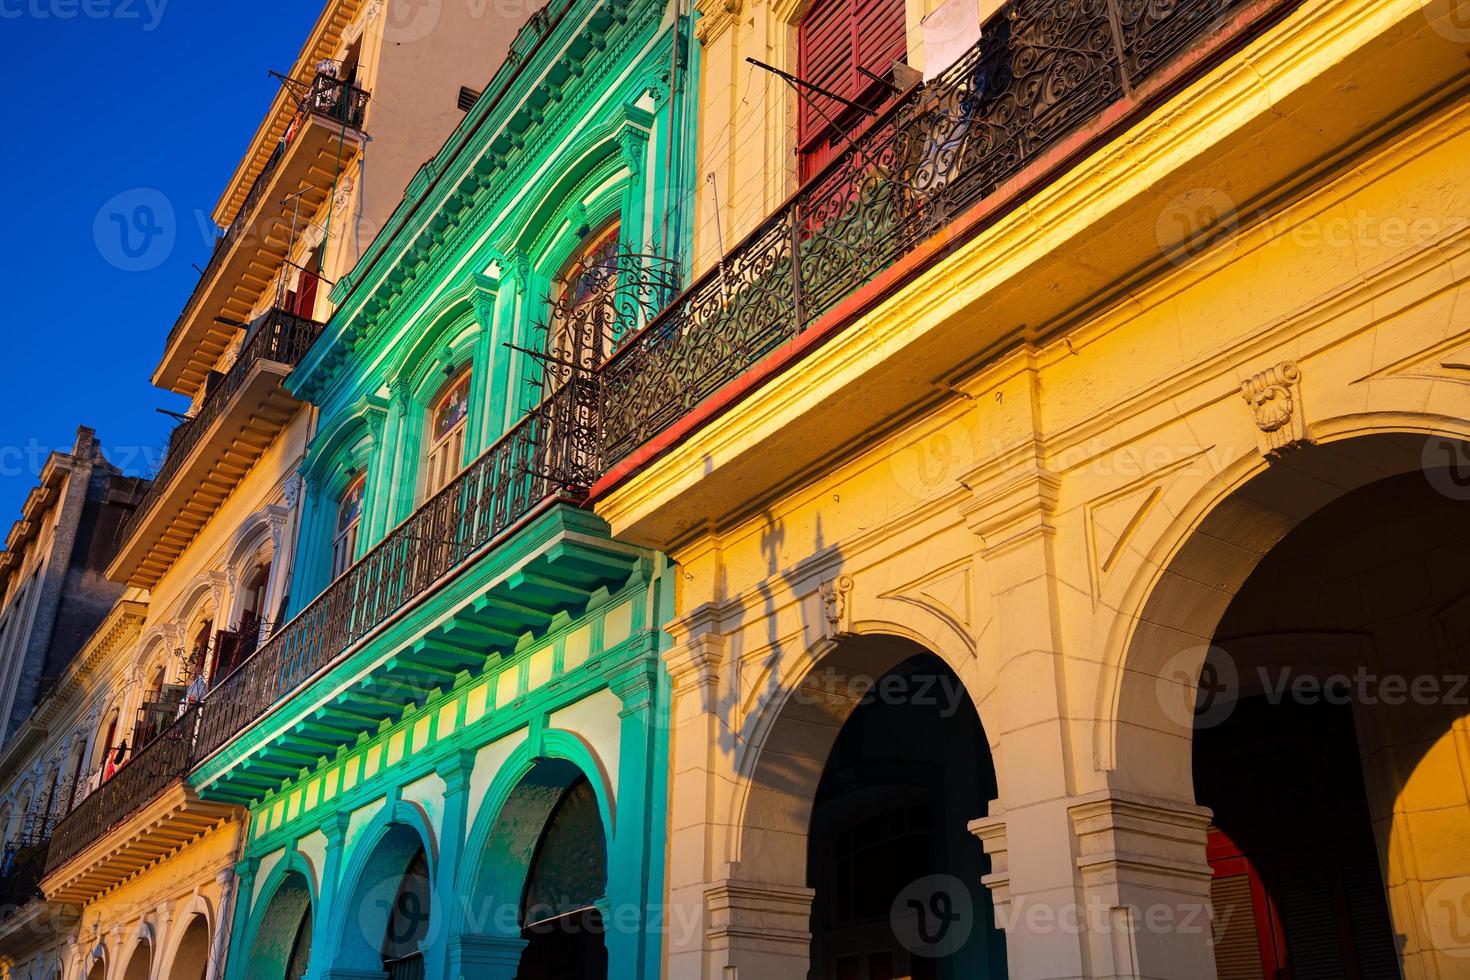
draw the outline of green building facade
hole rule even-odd
[[[288,383],[320,412],[301,478],[301,517],[288,619],[263,649],[214,693],[198,734],[200,764],[188,778],[200,797],[244,805],[250,817],[230,927],[227,978],[339,978],[659,976],[663,920],[668,684],[658,655],[674,592],[663,556],[611,539],[603,522],[577,505],[597,462],[586,429],[596,391],[586,372],[678,288],[689,229],[681,206],[688,183],[689,30],[656,0],[620,5],[568,0],[534,16],[455,134],[423,167],[387,226],[332,295],[338,312]]]

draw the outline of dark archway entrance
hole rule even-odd
[[[605,897],[607,886],[606,837],[595,794],[586,777],[578,777],[570,784],[554,806],[537,846],[529,871],[521,907],[522,937],[527,943],[522,955],[517,980],[605,980],[608,976],[608,953],[604,942],[602,917],[596,903]]]
[[[1360,486],[1306,517],[1264,556],[1231,601],[1218,626],[1201,678],[1193,747],[1196,799],[1215,813],[1209,841],[1217,971],[1221,980],[1344,978],[1348,980],[1395,980],[1433,929],[1421,894],[1469,858],[1443,828],[1465,819],[1467,771],[1453,744],[1467,717],[1461,680],[1467,672],[1467,650],[1453,636],[1470,591],[1470,496],[1445,493],[1446,482],[1412,472]]]
[[[842,725],[829,753],[815,796],[808,838],[808,883],[813,890],[811,980],[939,980],[1006,976],[1004,938],[994,929],[991,901],[980,883],[990,864],[979,842],[967,829],[968,822],[983,814],[996,794],[995,772],[980,719],[959,678],[937,657],[917,652],[877,678]]]

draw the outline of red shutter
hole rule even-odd
[[[806,81],[852,101],[875,107],[882,104],[889,90],[857,69],[865,69],[880,77],[888,77],[893,62],[906,56],[906,6],[904,0],[817,0],[798,27],[798,75]],[[829,160],[845,142],[845,136],[861,123],[861,115],[841,103],[805,90],[799,97],[798,140],[802,179],[807,178]]]
[[[296,314],[310,319],[313,315],[319,280],[318,276],[312,272],[302,271],[298,285],[295,310]]]

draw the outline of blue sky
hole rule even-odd
[[[7,188],[0,212],[0,333],[4,338],[5,378],[0,390],[0,539],[6,533],[50,448],[70,448],[79,424],[95,427],[110,458],[132,473],[147,475],[173,422],[154,408],[183,409],[183,400],[148,383],[164,341],[209,254],[209,215],[279,84],[266,71],[287,71],[321,7],[315,0],[257,0],[228,4],[212,0],[0,0],[0,186]]]

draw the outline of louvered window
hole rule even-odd
[[[907,53],[905,7],[903,0],[817,0],[798,26],[799,74],[802,79],[852,102],[877,109],[892,95],[892,89],[877,79],[891,80],[893,62],[903,60]],[[864,114],[836,100],[805,90],[799,97],[798,138],[802,180],[814,174],[845,145],[848,135],[863,122]]]
[[[458,473],[463,465],[469,403],[470,373],[466,370],[450,383],[430,411],[425,484],[425,499],[438,492]]]

